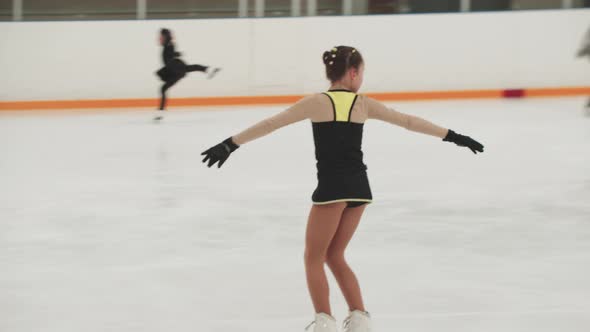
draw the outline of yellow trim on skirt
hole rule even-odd
[[[368,199],[360,199],[350,198],[348,199],[341,199],[323,202],[313,202],[314,205],[325,205],[333,203],[344,202],[361,202],[372,203],[372,200]]]

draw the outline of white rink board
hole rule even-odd
[[[366,60],[366,78],[363,90],[369,92],[428,91],[590,86],[590,67],[586,59],[576,59],[575,54],[590,23],[590,9],[527,11],[417,15],[391,15],[250,19],[53,22],[0,22],[0,101],[153,98],[158,96],[161,83],[154,73],[162,66],[161,49],[156,40],[160,28],[166,27],[174,30],[178,49],[187,63],[220,66],[224,70],[210,82],[202,73],[191,73],[170,91],[170,97],[280,95],[313,93],[324,88],[326,83],[321,55],[335,45],[351,45],[360,49]]]
[[[200,152],[249,124],[279,110],[275,108],[173,111],[160,126],[150,122],[151,112],[33,114],[0,114],[0,331],[20,332],[191,331],[238,332],[302,331],[312,317],[303,271],[303,234],[315,178],[311,125],[302,122],[240,148],[220,171],[202,167]],[[590,331],[590,153],[590,119],[582,116],[583,98],[563,99],[509,100],[398,104],[398,110],[422,116],[483,141],[487,152],[474,157],[469,150],[374,121],[365,126],[365,153],[375,200],[368,208],[348,256],[359,276],[377,331],[507,332]],[[346,308],[332,281],[335,316],[343,319]]]

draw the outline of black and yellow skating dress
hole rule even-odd
[[[345,90],[331,90],[324,93],[315,94],[304,98],[286,110],[259,123],[232,137],[234,144],[241,145],[268,134],[281,127],[303,120],[308,119],[312,122],[317,168],[318,185],[312,196],[313,203],[318,205],[345,202],[351,207],[372,202],[372,195],[363,159],[362,144],[364,122],[369,119],[379,119],[410,130],[444,138],[447,130],[418,117],[398,112],[371,98]]]
[[[330,100],[333,110],[333,121],[319,122],[312,122],[318,173],[318,185],[312,196],[313,204],[327,204],[339,202],[347,202],[351,205],[359,205],[372,202],[372,195],[366,171],[367,168],[363,161],[362,142],[364,124],[352,122],[351,118],[358,96],[354,93],[343,90],[333,90],[324,93]]]

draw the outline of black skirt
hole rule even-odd
[[[165,66],[156,72],[157,76],[159,76],[161,80],[166,82],[171,81],[176,81],[186,76],[187,70],[187,65],[180,59],[176,58],[171,61]]]
[[[312,200],[315,205],[320,205],[340,202],[357,203],[372,203],[372,195],[366,171],[360,171],[356,173],[348,175],[340,174],[318,175],[318,184],[312,196]]]

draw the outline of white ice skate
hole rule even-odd
[[[208,79],[212,79],[220,70],[221,72],[221,68],[215,67],[217,68],[208,68],[207,71],[208,76],[207,77]]]
[[[371,332],[371,326],[370,317],[369,313],[361,311],[355,310],[356,311],[350,312],[349,316],[345,319],[343,327],[345,332]]]
[[[315,315],[315,320],[304,329],[307,331],[313,326],[314,326],[313,332],[338,332],[337,327],[336,320],[331,316],[324,313],[319,313]]]

